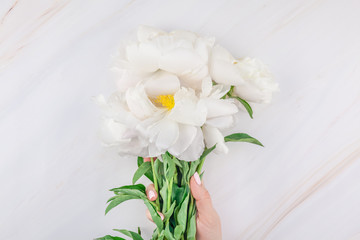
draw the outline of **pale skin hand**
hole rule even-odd
[[[196,240],[222,240],[221,228],[221,224],[220,219],[217,213],[212,204],[211,198],[209,193],[204,186],[197,172],[190,178],[190,186],[192,195],[196,201],[197,213],[197,227]],[[155,201],[158,196],[153,184],[150,184],[146,190],[147,196],[150,201]],[[152,222],[151,216],[149,211],[147,210],[146,215]],[[150,158],[144,158],[144,161],[150,161]],[[164,215],[161,213],[159,214],[163,220]]]

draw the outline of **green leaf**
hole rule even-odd
[[[188,212],[188,219],[187,221],[189,222],[192,215],[196,213],[196,207],[195,200],[191,194],[190,196],[189,203],[190,201]]]
[[[164,212],[167,208],[167,204],[168,190],[168,186],[166,182],[165,182],[163,186],[160,191],[160,195],[163,200],[162,212]]]
[[[141,184],[136,184],[138,185],[128,185],[117,188],[112,189],[109,191],[113,191],[115,194],[120,195],[127,195],[134,196],[140,199],[146,199],[145,186]]]
[[[179,225],[183,225],[185,229],[186,225],[187,215],[187,213],[189,198],[190,194],[187,194],[187,195],[182,203],[179,211],[176,217]]]
[[[175,205],[176,207],[176,201],[174,201],[170,207],[168,211],[164,212],[164,221],[165,221],[171,217],[174,211]]]
[[[195,160],[197,161],[190,162],[190,167],[189,171],[187,175],[187,179],[189,182],[189,180],[194,174],[195,173],[200,162],[199,160]]]
[[[230,96],[230,97],[235,99],[237,100],[244,106],[248,113],[251,118],[253,118],[253,111],[249,103],[243,99],[239,97],[235,96]]]
[[[132,181],[134,185],[138,179],[151,169],[151,162],[143,162],[137,170],[134,175]]]
[[[128,200],[135,199],[139,199],[138,197],[129,195],[118,195],[117,197],[112,200],[111,201],[107,207],[105,211],[105,213],[106,215],[109,211],[123,202],[127,201]]]
[[[162,230],[158,237],[158,240],[163,240],[165,236],[165,232],[166,231]]]
[[[143,157],[140,157],[140,155],[137,159],[137,162],[138,168],[144,161]]]
[[[154,182],[153,176],[152,169],[151,169],[147,171],[144,175],[152,182]],[[138,157],[137,162],[138,167],[140,167],[140,166],[144,161],[145,160],[141,157]]]
[[[144,201],[144,202],[148,209],[151,215],[152,219],[156,225],[160,232],[161,231],[163,230],[163,220],[162,222],[161,218],[152,204],[147,200]]]
[[[175,228],[174,232],[174,236],[176,240],[179,240],[181,238],[182,234],[185,230],[185,227],[182,225],[177,225]]]
[[[216,147],[216,145],[215,145],[210,148],[206,148],[200,157],[200,160],[204,159],[204,157],[205,159],[207,155],[213,151]]]
[[[130,189],[123,189],[116,193],[119,195],[129,195],[134,196],[140,199],[145,199],[147,198],[146,194],[138,190]]]
[[[181,169],[182,173],[182,178],[181,185],[186,185],[188,181],[187,176],[188,176],[189,166],[189,162],[185,161],[181,161],[182,167]]]
[[[182,202],[185,198],[186,194],[186,190],[185,186],[180,187],[174,184],[173,187],[172,195],[172,199],[173,203],[175,200],[176,202],[181,204]]]
[[[246,142],[256,144],[262,146],[263,146],[261,142],[260,142],[256,139],[252,137],[247,134],[243,133],[237,133],[229,135],[224,138],[225,142]]]
[[[227,94],[231,97],[233,93],[234,89],[235,86],[232,85],[229,90]]]
[[[138,234],[141,235],[141,230],[139,226],[138,229]]]
[[[126,240],[124,238],[113,236],[107,235],[106,236],[99,238],[94,239],[96,240]]]
[[[143,239],[139,234],[132,231],[121,229],[114,229],[112,230],[117,231],[127,236],[132,238],[134,240],[143,240]]]
[[[167,224],[165,229],[165,233],[164,234],[167,240],[175,240],[174,236],[173,235],[170,230],[169,225],[170,224]]]
[[[171,217],[169,221],[169,223],[171,227],[171,229],[170,229],[173,234],[174,232],[175,226],[177,225],[176,222],[175,218],[173,217]]]
[[[163,185],[163,175],[164,177],[163,170],[163,165],[162,160],[161,162],[158,158],[154,163],[154,165],[155,175],[158,183],[159,189],[161,189]]]
[[[156,240],[158,238],[159,232],[157,228],[155,228],[153,232],[151,240]]]
[[[188,240],[195,240],[196,234],[196,214],[194,213],[191,217],[189,223],[188,221],[187,237]]]
[[[167,159],[166,160],[168,164],[168,168],[167,170],[166,177],[167,179],[171,179],[174,175],[176,170],[176,166],[174,160],[175,157],[171,157],[169,156],[165,158]]]
[[[110,189],[110,191],[116,192],[120,192],[120,194],[122,190],[127,189],[138,190],[145,194],[146,190],[145,186],[142,184],[137,184],[135,185],[126,185],[121,187]]]
[[[114,196],[107,200],[109,201],[105,202],[108,203],[113,200],[117,197],[119,196],[117,195]]]
[[[178,184],[179,179],[178,178],[178,169],[179,168],[175,167],[175,172],[173,178],[173,182],[174,184]]]
[[[175,156],[173,159],[175,163],[178,167],[182,167],[182,165],[180,161],[179,162],[179,158],[178,160]]]

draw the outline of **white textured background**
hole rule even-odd
[[[111,233],[111,228],[127,228],[133,230],[138,226],[143,227],[143,232],[148,236],[154,227],[144,216],[145,206],[139,201],[126,202],[104,217],[105,202],[112,194],[107,189],[129,183],[136,166],[135,159],[124,159],[102,148],[96,134],[100,112],[90,99],[99,93],[110,94],[115,87],[109,71],[110,57],[115,51],[119,42],[129,36],[139,24],[152,25],[166,30],[184,29],[215,37],[237,57],[248,56],[260,58],[270,66],[282,88],[270,106],[254,106],[255,112],[253,121],[245,113],[241,113],[237,131],[246,132],[261,140],[267,146],[263,148],[248,144],[230,144],[230,155],[211,155],[205,166],[205,181],[222,220],[224,240],[248,239],[295,240],[324,240],[360,239],[360,0],[287,0],[257,1],[233,0],[221,1],[199,0],[194,1],[98,0],[0,0],[0,240],[26,239],[35,240],[85,240]]]

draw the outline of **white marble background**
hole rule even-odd
[[[246,132],[260,139],[267,146],[263,148],[248,144],[230,144],[230,155],[212,155],[205,166],[205,183],[213,197],[214,203],[222,219],[224,240],[245,239],[291,240],[318,239],[323,240],[360,239],[360,0],[261,0],[257,1],[233,0],[220,1],[202,0],[191,1],[139,0],[0,0],[0,240],[28,239],[32,240],[89,239],[111,233],[111,228],[127,228],[133,230],[140,225],[147,237],[155,227],[145,219],[145,206],[139,201],[128,202],[104,216],[105,202],[112,194],[107,189],[129,183],[136,166],[134,159],[124,159],[101,147],[96,132],[99,121],[99,111],[90,98],[100,93],[110,94],[115,86],[109,70],[110,57],[115,51],[120,41],[127,38],[139,24],[153,25],[167,30],[185,29],[216,37],[218,41],[239,57],[245,56],[258,57],[270,66],[280,84],[281,92],[276,95],[272,104],[265,107],[255,106],[254,120],[249,119],[246,113],[241,113],[237,131]]]

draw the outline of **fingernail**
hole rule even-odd
[[[153,192],[151,189],[148,193],[149,200],[154,200],[155,196],[154,190]]]
[[[194,175],[193,174],[196,183],[199,185],[201,185],[201,180],[199,175],[196,171]]]
[[[164,215],[163,214],[158,212],[159,216],[160,214],[161,220],[164,220]]]

